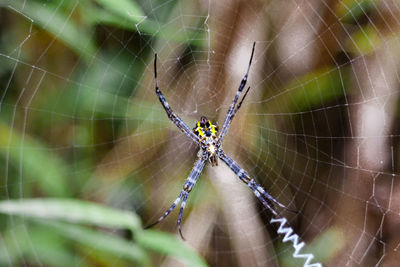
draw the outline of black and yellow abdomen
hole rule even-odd
[[[203,115],[198,122],[197,122],[195,127],[193,128],[193,132],[200,137],[205,139],[209,139],[210,138],[212,140],[217,138],[218,127],[215,125],[211,123],[212,122],[205,117]]]

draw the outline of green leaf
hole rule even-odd
[[[147,230],[139,233],[138,234],[135,239],[139,245],[154,251],[174,257],[184,262],[188,266],[194,267],[201,266],[208,266],[205,261],[183,242],[179,240],[174,236],[169,235],[159,231]]]
[[[149,265],[149,260],[145,251],[132,242],[123,239],[117,236],[98,231],[93,230],[87,227],[77,225],[62,223],[51,221],[41,221],[39,222],[51,228],[64,237],[73,240],[97,250],[126,259],[139,262],[143,265]]]
[[[346,240],[344,234],[340,229],[335,227],[331,227],[322,233],[313,240],[309,245],[305,251],[313,251],[315,254],[316,260],[319,260],[321,262],[328,262],[334,258],[344,248],[346,244]]]
[[[95,12],[93,12],[84,18],[90,23],[103,24],[124,29],[153,35],[153,37],[157,37],[161,38],[165,40],[170,40],[175,41],[181,43],[186,43],[195,46],[201,46],[204,44],[206,37],[204,32],[200,28],[198,31],[194,31],[186,30],[184,35],[181,31],[170,26],[167,26],[151,20],[151,19],[143,17],[141,21],[133,23],[130,19],[122,18],[112,13],[99,9]]]
[[[379,47],[383,44],[382,38],[381,38],[379,33],[373,25],[367,25],[369,26],[359,28],[358,30],[351,35],[351,37],[347,40],[346,45],[347,50],[358,56],[371,53],[375,51]]]
[[[78,265],[80,258],[70,250],[70,244],[66,243],[64,238],[56,234],[47,227],[44,227],[40,225],[35,226],[25,223],[16,223],[14,219],[14,223],[13,227],[2,233],[2,240],[7,246],[0,246],[0,266],[9,266],[14,265],[18,266],[21,258],[23,258],[25,263],[33,263],[34,266],[39,261],[41,265],[59,267]]]
[[[353,23],[359,19],[359,17],[365,14],[371,9],[375,6],[375,4],[376,0],[341,0],[343,1],[338,1],[337,5],[335,9],[335,12],[342,22],[347,23]]]
[[[113,209],[97,204],[79,200],[69,199],[22,199],[20,200],[10,200],[0,201],[0,213],[11,215],[17,215],[35,219],[42,224],[48,224],[64,236],[77,241],[83,244],[89,245],[106,252],[123,256],[129,259],[145,262],[146,260],[144,253],[139,247],[146,248],[160,253],[172,256],[184,262],[189,266],[208,266],[202,258],[186,245],[175,237],[161,232],[148,230],[143,231],[141,227],[140,221],[135,213]],[[57,220],[112,228],[129,229],[133,232],[138,247],[128,241],[120,240],[113,236],[109,236],[84,227],[52,222],[48,220]]]
[[[133,231],[141,230],[141,225],[140,220],[135,213],[110,208],[98,204],[80,200],[72,199],[53,199],[32,199],[10,200],[0,201],[0,213],[12,215],[17,215],[40,219],[46,219],[59,220],[76,223],[88,224],[105,227],[125,229],[129,229]]]
[[[55,154],[47,147],[42,143],[25,134],[23,138],[20,133],[15,129],[10,129],[8,125],[0,121],[0,155],[9,160],[9,165],[19,166],[23,166],[23,170],[24,176],[28,176],[37,181],[42,191],[51,196],[68,196],[70,192],[66,176],[69,173],[69,169],[65,162]],[[14,179],[11,183],[18,183]]]
[[[168,119],[160,116],[164,111],[158,102],[156,102],[156,96],[153,97],[154,101],[144,101],[133,98],[131,99],[100,90],[94,91],[87,88],[81,88],[81,91],[76,88],[71,88],[61,93],[65,103],[65,105],[52,106],[53,100],[59,98],[59,95],[55,95],[51,98],[46,99],[48,104],[43,104],[44,106],[56,111],[60,114],[70,115],[71,114],[78,114],[82,118],[91,118],[94,114],[102,116],[108,115],[115,120],[119,118],[126,120],[127,117],[132,121],[144,121],[148,124],[165,124],[165,126],[170,126]]]
[[[70,249],[75,247],[65,240],[71,240],[89,248],[91,252],[98,251],[102,254],[107,254],[119,259],[121,258],[132,261],[138,262],[145,266],[149,266],[149,260],[147,254],[143,248],[139,247],[131,241],[126,240],[116,235],[102,231],[92,229],[89,227],[46,220],[33,220],[35,224],[25,222],[22,227],[18,224],[9,231],[2,235],[4,241],[7,245],[7,249],[3,251],[0,248],[0,262],[1,266],[5,266],[11,262],[17,265],[17,263],[22,257],[30,263],[36,263],[38,260],[48,266],[75,266],[82,260],[77,252]]]
[[[82,25],[78,25],[73,20],[74,9],[68,12],[72,12],[68,16],[60,11],[58,7],[50,2],[40,4],[34,1],[24,1],[23,4],[19,1],[9,2],[11,7],[32,20],[32,22],[50,33],[63,42],[83,58],[87,61],[92,57],[96,48],[95,44],[92,41],[91,35]],[[22,5],[22,9],[19,9]]]
[[[281,94],[274,97],[274,102],[270,106],[271,109],[277,112],[297,112],[309,110],[316,108],[330,101],[338,98],[344,95],[346,91],[347,80],[347,73],[346,68],[336,69],[338,68],[321,68],[296,79],[283,89]]]
[[[95,0],[102,5],[107,9],[117,14],[123,18],[127,19],[132,22],[135,23],[142,21],[145,16],[145,15],[141,9],[135,2],[136,1],[128,0]]]

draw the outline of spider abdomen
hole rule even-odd
[[[204,116],[202,116],[193,129],[193,132],[203,140],[205,144],[200,151],[202,155],[205,151],[207,158],[213,166],[217,166],[218,164],[218,160],[216,143],[215,143],[217,138],[218,128],[216,125],[212,124],[210,120],[209,120]]]
[[[195,127],[193,128],[193,132],[198,136],[202,138],[205,142],[213,140],[217,138],[218,128],[216,125],[212,124],[210,120],[209,120],[204,116],[202,116],[198,122],[197,120]]]

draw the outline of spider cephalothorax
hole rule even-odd
[[[199,152],[198,156],[200,156],[206,152],[206,155],[212,166],[218,166],[218,161],[216,141],[218,132],[218,128],[216,125],[212,124],[210,120],[209,120],[204,116],[202,116],[193,129],[193,131],[196,135],[200,137],[203,143]]]
[[[217,159],[220,158],[238,177],[242,181],[252,190],[255,195],[262,203],[266,207],[270,210],[272,214],[277,215],[277,213],[271,205],[275,204],[283,208],[287,208],[268,193],[249,176],[249,174],[224,152],[221,146],[223,140],[235,115],[240,108],[246,96],[249,91],[250,87],[246,90],[240,102],[239,98],[245,87],[253,56],[255,47],[254,43],[247,71],[241,82],[238,90],[229,108],[220,132],[217,126],[212,124],[206,117],[202,116],[192,131],[172,109],[165,99],[158,86],[156,61],[157,59],[157,54],[155,55],[154,64],[155,91],[170,120],[186,135],[195,143],[200,146],[198,157],[178,197],[169,208],[157,221],[145,228],[149,228],[165,219],[178,204],[181,200],[182,202],[178,217],[177,224],[179,232],[183,238],[181,231],[181,220],[187,199],[195,184],[206,162],[209,161],[213,166],[218,165]]]

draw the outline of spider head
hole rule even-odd
[[[204,116],[202,116],[193,129],[194,133],[203,139],[204,139],[209,142],[217,138],[218,127],[216,125],[212,124],[210,120],[209,120]]]

